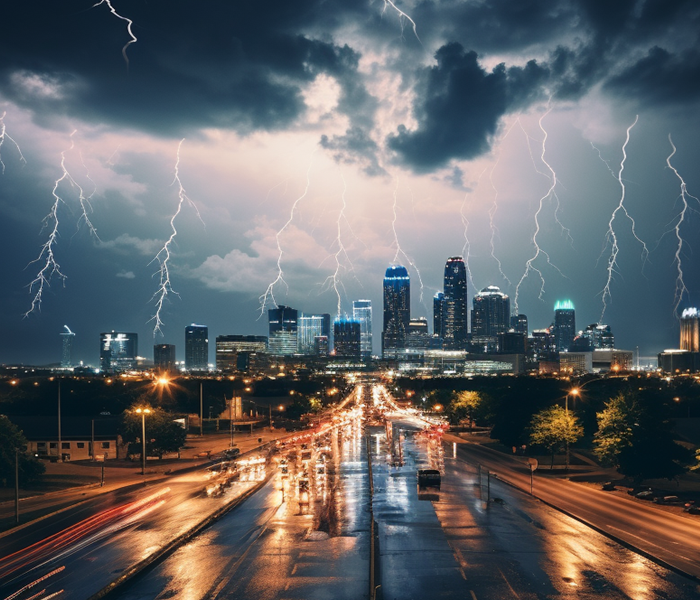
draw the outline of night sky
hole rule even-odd
[[[469,255],[469,294],[490,284],[501,286],[536,329],[550,324],[557,299],[573,300],[579,329],[601,320],[612,327],[619,347],[650,355],[678,344],[678,316],[683,308],[700,304],[698,199],[682,195],[681,181],[666,162],[675,144],[672,163],[692,194],[700,197],[700,7],[695,0],[560,0],[408,1],[310,0],[257,2],[154,0],[110,0],[115,13],[133,21],[131,45],[127,22],[111,12],[107,1],[43,0],[4,5],[0,41],[0,114],[5,111],[0,182],[0,362],[41,364],[60,361],[60,333],[66,323],[76,334],[73,359],[97,364],[100,331],[137,331],[141,355],[151,357],[153,342],[177,344],[179,359],[184,359],[184,326],[192,322],[208,324],[211,335],[268,333],[260,297],[271,286],[266,308],[277,302],[308,312],[350,313],[353,299],[370,298],[374,305],[375,352],[379,350],[382,276],[394,261],[410,268],[413,316],[432,317],[432,296],[441,289],[445,259],[455,255]],[[181,199],[174,171],[181,139],[178,175],[185,192],[168,261],[171,287],[160,312],[162,333],[153,334],[160,279],[157,255],[172,233],[170,221]],[[55,226],[51,210],[56,201],[58,222],[53,252],[65,280],[55,273],[32,311],[38,287],[30,285],[47,261],[41,251]],[[618,250],[607,295],[604,291],[615,241]],[[82,214],[80,185],[94,236]],[[616,208],[613,237],[607,226]]]

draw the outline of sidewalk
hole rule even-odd
[[[185,447],[181,452],[181,458],[147,460],[145,477],[141,475],[141,463],[124,460],[110,460],[105,463],[86,461],[67,463],[47,463],[46,478],[50,483],[44,486],[20,491],[20,526],[15,526],[14,490],[3,490],[5,495],[0,502],[0,533],[0,537],[33,521],[43,519],[98,496],[129,486],[153,482],[189,469],[201,467],[218,457],[231,445],[229,432],[202,436],[188,436]],[[271,441],[291,434],[283,430],[273,430],[265,429],[246,433],[238,432],[234,434],[234,444],[243,454]],[[105,485],[100,485],[103,464]],[[62,489],[55,489],[58,484]]]

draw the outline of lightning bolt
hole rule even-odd
[[[684,180],[677,170],[671,163],[671,158],[675,155],[677,150],[669,133],[669,142],[672,148],[671,154],[667,157],[666,162],[669,168],[673,171],[680,182],[680,196],[682,203],[682,209],[674,228],[677,241],[677,245],[674,257],[674,264],[676,265],[677,273],[674,298],[674,314],[676,314],[684,295],[688,293],[684,280],[684,274],[682,268],[682,253],[684,241],[680,232],[681,226],[685,219],[685,216],[690,207],[687,200],[688,196],[699,202],[698,198],[688,192],[686,184]]]
[[[626,130],[626,138],[622,148],[622,152],[623,156],[617,178],[621,188],[620,200],[617,207],[613,211],[609,222],[605,240],[605,248],[610,242],[611,246],[611,250],[607,266],[607,278],[606,283],[601,293],[603,306],[599,323],[602,323],[611,295],[610,289],[613,275],[617,268],[617,257],[619,253],[619,246],[617,236],[614,229],[614,222],[617,216],[618,212],[622,211],[626,217],[630,220],[632,233],[635,238],[642,246],[642,258],[643,264],[648,258],[649,252],[645,243],[636,235],[636,224],[634,220],[628,212],[624,204],[626,189],[622,176],[625,164],[627,158],[626,149],[630,139],[630,133],[632,129],[638,121],[638,114],[634,121]]]
[[[265,292],[259,297],[260,307],[260,319],[264,314],[265,308],[269,299],[275,306],[278,306],[274,296],[274,288],[276,284],[282,282],[288,290],[288,285],[284,279],[284,273],[282,267],[282,260],[284,253],[282,248],[280,239],[283,233],[292,222],[294,217],[295,212],[300,202],[308,193],[310,185],[310,175],[313,164],[313,156],[316,152],[316,148],[312,154],[312,158],[307,169],[306,176],[306,184],[303,192],[294,202],[291,209],[289,218],[282,227],[276,234],[276,243],[278,252],[277,265],[277,276],[268,286]]]
[[[4,175],[6,166],[2,159],[1,149],[6,139],[12,142],[16,148],[19,154],[20,159],[26,166],[27,162],[23,155],[21,149],[16,141],[7,133],[6,129],[6,125],[4,119],[6,115],[6,110],[0,116],[0,167]]]
[[[396,180],[396,184],[393,195],[393,204],[392,209],[393,213],[392,224],[392,229],[394,236],[394,242],[396,246],[396,251],[393,260],[393,264],[398,264],[398,260],[400,255],[404,257],[409,264],[416,272],[419,282],[420,288],[419,301],[423,303],[424,286],[420,272],[418,268],[411,258],[404,252],[400,245],[396,228],[398,200],[399,178],[397,175]]]
[[[58,210],[60,205],[65,203],[64,199],[58,195],[58,189],[62,182],[67,182],[78,191],[78,199],[81,209],[81,216],[78,221],[79,228],[81,220],[85,222],[91,234],[99,240],[97,232],[88,215],[87,208],[91,208],[90,199],[95,192],[95,189],[87,198],[81,185],[73,178],[66,165],[66,154],[75,148],[74,136],[78,130],[74,130],[70,135],[70,147],[60,153],[61,158],[60,163],[62,174],[54,183],[52,194],[54,200],[50,211],[42,222],[42,230],[49,228],[50,232],[46,242],[42,245],[38,257],[27,265],[43,261],[43,265],[28,287],[33,297],[29,310],[23,315],[26,319],[32,312],[40,310],[44,291],[49,286],[54,275],[58,276],[61,280],[65,282],[66,277],[62,272],[56,259],[54,249],[57,244],[59,235],[59,225]],[[81,163],[85,165],[81,154]],[[94,184],[88,173],[88,178]]]
[[[337,229],[335,242],[337,249],[333,255],[335,262],[335,269],[332,275],[327,278],[325,283],[328,287],[332,287],[337,297],[337,318],[341,318],[341,300],[340,287],[343,287],[340,277],[341,265],[340,257],[344,254],[349,261],[347,253],[343,243],[341,234],[342,230],[341,226],[342,222],[345,218],[345,212],[347,205],[346,200],[347,184],[341,170],[340,174],[343,184],[343,190],[341,195],[342,201],[341,209],[338,216],[337,223]]]
[[[551,184],[546,194],[540,198],[538,208],[534,216],[535,226],[535,231],[532,239],[535,251],[532,257],[526,261],[526,265],[525,270],[517,285],[514,300],[514,310],[517,315],[519,312],[519,294],[520,288],[531,272],[535,272],[539,277],[541,283],[538,298],[542,301],[545,289],[545,280],[542,271],[534,264],[541,254],[544,256],[547,264],[553,268],[561,275],[565,277],[559,268],[551,262],[550,255],[540,247],[537,238],[540,231],[539,217],[543,209],[545,200],[554,196],[557,183],[557,178],[556,173],[545,158],[548,133],[543,125],[543,120],[552,110],[551,106],[548,106],[547,111],[539,118],[539,127],[543,133],[542,146],[540,158],[542,162],[549,170]]]
[[[414,20],[407,14],[396,6],[396,4],[391,0],[384,0],[384,3],[382,11],[382,15],[384,15],[386,10],[387,6],[391,6],[398,14],[403,39],[403,34],[405,21],[409,21],[411,23],[414,34],[417,39],[422,46],[422,42],[419,37],[417,33],[417,26]]]
[[[100,0],[91,7],[94,8],[103,4],[106,4],[112,14],[121,20],[125,21],[127,24],[127,31],[131,39],[126,43],[122,49],[122,54],[125,61],[128,73],[129,65],[129,60],[127,54],[127,50],[129,46],[138,41],[132,30],[133,21],[117,13],[111,3],[111,0]]]
[[[171,247],[178,232],[175,226],[175,221],[180,213],[185,202],[194,208],[199,220],[203,223],[198,209],[194,202],[189,198],[181,181],[179,172],[180,158],[180,153],[185,137],[178,144],[172,185],[178,184],[178,201],[177,208],[170,220],[171,232],[170,236],[150,263],[157,261],[160,267],[157,273],[159,277],[159,285],[151,300],[155,302],[156,312],[149,321],[154,321],[153,335],[162,334],[162,325],[161,312],[169,293],[180,296],[172,287],[169,266],[169,262],[172,255]]]
[[[491,186],[494,191],[494,196],[492,204],[488,211],[490,232],[491,232],[489,243],[490,253],[492,257],[496,262],[498,266],[499,273],[506,282],[510,285],[512,284],[508,277],[504,273],[500,259],[495,255],[495,240],[497,229],[495,222],[495,216],[498,210],[498,197],[499,193],[493,179],[494,172],[500,162],[501,152],[499,148],[498,157],[491,169],[489,175],[489,179]],[[516,122],[514,122],[503,137],[501,143],[505,140]]]
[[[464,240],[465,240],[462,252],[462,256],[464,257],[465,265],[470,284],[472,289],[476,289],[473,279],[470,267],[470,256],[471,244],[468,233],[470,223],[464,211],[465,209],[467,200],[470,196],[472,192],[466,192],[460,208],[460,215],[462,224],[464,228],[463,230]],[[477,188],[487,168],[484,168],[478,178],[475,186]]]

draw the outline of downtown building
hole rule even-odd
[[[198,325],[193,323],[185,328],[185,367],[187,371],[204,371],[208,370],[209,341],[208,334],[208,327],[204,325]]]
[[[353,301],[353,319],[360,324],[361,348],[361,357],[364,359],[371,359],[373,347],[372,330],[372,307],[371,300],[364,300],[362,299]]]
[[[231,371],[235,370],[246,371],[250,366],[251,362],[256,356],[266,354],[267,350],[268,340],[266,336],[244,335],[224,335],[216,337],[216,369],[219,371]]]
[[[488,286],[475,295],[473,299],[473,305],[471,318],[472,326],[471,343],[477,352],[493,353],[498,351],[498,336],[507,332],[510,327],[510,298],[496,286]]]
[[[292,356],[298,353],[298,310],[280,304],[277,308],[268,310],[269,329],[268,352],[274,356]]]
[[[135,333],[129,333],[112,331],[107,333],[100,333],[100,367],[102,371],[107,373],[131,370],[137,368],[138,343],[138,335]]]
[[[164,372],[176,372],[176,346],[171,344],[156,344],[154,347],[154,367],[157,371]]]
[[[328,340],[330,339],[330,327],[331,317],[329,313],[319,314],[310,314],[302,313],[298,320],[297,327],[297,352],[302,355],[311,356],[327,355]],[[325,354],[319,354],[319,352],[323,352],[325,347]],[[321,338],[325,338],[325,344]]]
[[[695,307],[684,309],[680,321],[680,349],[668,349],[658,355],[658,366],[663,372],[673,374],[700,372],[700,311]]]
[[[465,350],[468,342],[468,311],[466,267],[462,256],[448,258],[445,265],[444,274],[444,291],[442,300],[441,319],[441,330],[440,335],[443,341],[443,348],[447,350]],[[435,299],[434,301],[434,320],[435,318]]]
[[[336,357],[361,358],[361,324],[354,319],[343,319],[339,318],[334,321],[334,352]]]
[[[383,320],[382,343],[382,357],[387,358],[397,358],[406,345],[410,318],[410,279],[407,269],[400,265],[391,265],[386,271],[383,283]]]
[[[576,335],[575,310],[573,303],[569,300],[557,301],[555,305],[554,326],[555,345],[556,351],[561,352],[569,351]]]
[[[72,346],[75,335],[66,324],[64,327],[65,331],[60,333],[62,344],[61,367],[63,369],[68,369],[72,367]]]

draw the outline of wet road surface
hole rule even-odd
[[[352,599],[367,598],[369,593],[369,557],[368,476],[366,452],[359,420],[356,425],[322,438],[316,444],[294,448],[282,454],[278,461],[279,471],[262,489],[191,542],[183,546],[151,571],[140,576],[115,596],[125,600],[139,600],[167,598],[208,599],[241,598],[252,600],[293,599]]]
[[[401,454],[404,466],[391,466],[397,462],[397,451],[392,452],[383,431],[375,432],[373,460],[375,495],[374,510],[380,533],[380,580],[384,599],[467,598],[474,600],[581,598],[650,600],[658,598],[686,600],[700,598],[700,588],[697,583],[664,568],[623,547],[579,522],[492,478],[488,486],[486,474],[460,460],[440,457],[440,444],[407,431],[398,434],[399,424],[395,423],[392,434],[395,448],[399,434],[404,436]],[[416,469],[438,467],[444,461],[444,473],[440,490],[417,491]]]

